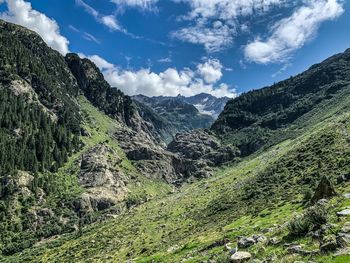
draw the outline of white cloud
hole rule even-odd
[[[205,1],[201,0],[173,0],[176,2],[182,2],[187,3],[191,6],[191,11],[188,15],[189,19],[197,18],[199,17],[207,19],[218,19],[226,21],[233,20],[241,16],[248,16],[258,12],[265,12],[269,10],[272,6],[284,4],[287,0],[248,0],[244,1],[240,0],[209,0]]]
[[[221,77],[219,72],[214,73],[209,70],[200,70],[207,68],[212,68],[213,71],[221,69],[221,63],[217,60],[212,59],[198,65],[196,71],[186,68],[180,71],[174,68],[169,68],[162,72],[158,73],[151,72],[151,69],[142,69],[135,71],[127,70],[123,70],[96,55],[92,56],[88,56],[102,71],[106,79],[111,85],[120,89],[126,94],[131,95],[143,94],[149,96],[176,96],[179,94],[186,96],[190,96],[204,92],[219,97],[227,96],[228,97],[235,97],[237,93],[226,84],[221,84],[215,85]],[[78,54],[82,57],[86,57],[84,54]],[[209,84],[207,80],[211,80]]]
[[[191,10],[187,15],[181,17],[182,20],[194,21],[192,25],[186,27],[176,31],[171,34],[174,37],[181,40],[195,44],[200,44],[204,46],[207,52],[214,52],[219,51],[232,45],[236,31],[237,32],[239,23],[239,19],[256,15],[266,12],[274,6],[278,6],[286,3],[286,0],[251,0],[247,1],[237,0],[209,0],[205,1],[201,0],[172,0],[175,2],[181,2],[186,3],[190,6]],[[242,29],[249,31],[247,25]]]
[[[150,9],[159,1],[157,0],[112,0],[110,1],[116,4],[116,5],[133,7],[140,8],[144,10],[149,9]]]
[[[84,2],[83,0],[75,0],[76,5],[80,6],[81,7],[89,14],[94,17],[96,21],[108,27],[109,29],[114,30],[123,31],[122,27],[119,24],[115,16],[111,15],[104,15],[100,14],[97,10],[92,7]]]
[[[82,35],[83,38],[91,42],[95,42],[97,44],[101,44],[100,40],[95,37],[95,36],[91,34],[80,30],[74,26],[73,25],[69,25],[68,28],[73,31]]]
[[[215,21],[210,25],[203,23],[198,23],[194,26],[184,28],[174,32],[172,32],[171,36],[180,40],[191,43],[195,44],[199,44],[203,45],[208,52],[216,52],[221,50],[226,47],[230,46],[233,42],[233,35],[235,31],[232,27],[223,24],[219,21]]]
[[[117,20],[116,19],[113,15],[110,15],[106,16],[102,16],[101,19],[102,23],[108,27],[113,30],[121,30],[121,28],[118,24]]]
[[[263,64],[278,62],[283,62],[287,60],[291,53],[300,48],[314,37],[321,23],[325,21],[337,18],[344,12],[343,5],[337,0],[310,0],[305,1],[305,5],[297,9],[291,16],[280,21],[273,27],[271,36],[265,40],[257,39],[245,47],[245,55],[248,60]]]
[[[60,34],[59,26],[56,21],[37,11],[33,9],[30,3],[22,0],[6,0],[8,10],[0,14],[0,18],[7,21],[24,26],[38,33],[49,46],[64,55],[69,52],[69,47],[68,49],[69,42],[65,37]]]
[[[97,44],[100,44],[101,43],[100,40],[99,41],[96,37],[89,33],[85,32],[83,32],[83,38],[89,41],[94,42]]]
[[[87,58],[93,62],[94,62],[96,66],[102,70],[113,69],[114,67],[114,65],[108,62],[104,59],[97,55],[87,56],[86,55],[82,53],[78,53],[79,57],[83,58]]]
[[[209,59],[209,60],[202,64],[197,65],[197,70],[200,76],[204,79],[206,83],[215,83],[220,80],[223,75],[222,73],[222,69],[223,67],[219,60],[215,59]]]
[[[169,57],[164,57],[166,58],[162,58],[156,61],[160,62],[158,63],[171,63],[172,61],[173,60]]]

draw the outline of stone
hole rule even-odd
[[[337,246],[341,248],[343,248],[348,247],[348,246],[350,243],[350,234],[344,233],[338,233],[338,235],[336,237]]]
[[[318,185],[312,198],[311,199],[311,203],[313,204],[320,200],[321,199],[326,199],[332,197],[336,195],[336,192],[332,184],[329,179],[325,176],[323,176],[320,181]]]
[[[245,262],[251,259],[252,257],[252,255],[248,252],[243,251],[239,251],[237,252],[230,257],[231,262],[234,263],[238,263]]]
[[[238,241],[238,247],[241,248],[248,248],[252,246],[256,243],[256,240],[252,237],[240,237]]]
[[[281,243],[281,242],[278,238],[274,237],[270,238],[268,241],[268,245],[277,245]]]
[[[350,215],[350,209],[348,208],[346,209],[345,209],[336,213],[338,214],[336,215],[341,216],[346,216]]]
[[[264,235],[258,234],[257,235],[253,235],[252,237],[255,241],[256,243],[265,242],[267,241],[267,239]]]
[[[225,250],[230,251],[233,249],[233,244],[232,243],[228,243],[224,245]]]
[[[174,245],[176,246],[173,246],[167,249],[168,254],[169,253],[173,253],[177,251],[177,249],[178,251],[180,247],[178,245]]]
[[[346,222],[343,226],[341,230],[342,233],[349,233],[350,231],[350,222]]]
[[[294,245],[287,248],[287,251],[292,254],[298,254],[304,256],[311,256],[319,254],[319,251],[317,250],[311,250],[311,251],[303,249],[301,245]]]
[[[337,246],[337,241],[335,235],[329,235],[325,237],[324,237],[320,245],[320,251],[323,253],[325,253],[336,250],[338,245]]]
[[[335,254],[334,252],[334,256],[350,255],[350,248],[348,247],[346,248],[342,248],[337,250]]]

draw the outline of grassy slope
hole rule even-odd
[[[300,212],[304,209],[302,205],[303,192],[309,188],[314,188],[321,175],[326,174],[333,179],[349,170],[350,159],[350,123],[348,114],[336,115],[349,105],[339,97],[336,106],[324,110],[336,116],[317,123],[321,116],[325,116],[323,110],[318,109],[311,113],[306,126],[297,138],[285,140],[277,145],[234,166],[221,169],[215,177],[183,187],[175,194],[148,202],[113,220],[86,227],[81,238],[72,233],[50,242],[44,242],[35,248],[3,260],[7,262],[32,261],[37,262],[122,262],[131,258],[138,262],[178,262],[185,258],[187,262],[200,262],[214,259],[220,262],[225,262],[227,255],[222,246],[209,247],[217,241],[227,237],[234,242],[237,236],[257,233],[272,226],[272,232],[265,234],[269,236],[286,237],[286,229],[275,228],[275,224],[282,225],[292,218],[293,213]],[[251,251],[257,259],[276,255],[280,262],[293,262],[301,258],[288,255],[282,246],[254,246]],[[335,258],[324,256],[313,260],[320,262],[348,262],[349,256]],[[311,239],[302,238],[294,242],[302,243],[311,248],[317,245]],[[335,205],[335,210],[348,204],[340,198],[336,198],[332,201]],[[343,192],[350,191],[350,185],[337,185],[338,191]],[[323,164],[319,175],[317,166],[321,158]]]
[[[98,144],[106,144],[114,150],[122,161],[119,168],[130,178],[128,186],[129,194],[128,198],[133,199],[133,202],[142,202],[146,200],[154,198],[156,196],[163,196],[171,191],[171,187],[167,184],[159,181],[150,180],[141,175],[126,157],[125,154],[111,135],[116,129],[120,128],[120,124],[110,118],[98,110],[89,103],[85,97],[81,96],[79,100],[84,117],[84,122],[83,127],[91,136],[82,137],[82,139],[84,146],[79,152],[70,157],[65,166],[60,169],[58,173],[53,175],[55,179],[53,182],[57,195],[51,196],[52,200],[51,204],[55,204],[55,200],[59,200],[62,198],[69,198],[78,196],[85,190],[78,185],[77,175],[79,171],[79,167],[76,165],[76,161],[80,158],[82,154]]]

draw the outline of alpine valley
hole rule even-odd
[[[297,75],[268,87],[244,93],[233,99],[217,98],[204,93],[191,97],[166,97],[126,96],[117,88],[110,86],[96,65],[90,60],[71,53],[64,56],[47,46],[39,35],[23,27],[0,20],[0,262],[218,262],[350,262],[350,50],[337,54]]]

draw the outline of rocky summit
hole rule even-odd
[[[81,54],[69,53],[63,55],[49,47],[38,34],[24,27],[0,20],[0,262],[273,262],[350,262],[350,49],[335,55],[301,73],[268,87],[243,93],[232,99],[226,97],[218,98],[203,92],[194,96],[129,96],[106,80],[109,73],[122,74],[112,65],[95,63]],[[193,78],[209,89],[218,75],[212,75],[199,82],[199,75],[206,73],[208,65],[203,65],[192,72],[181,72],[181,84]],[[99,22],[100,15],[88,9]],[[217,67],[221,68],[217,61],[210,62]]]

